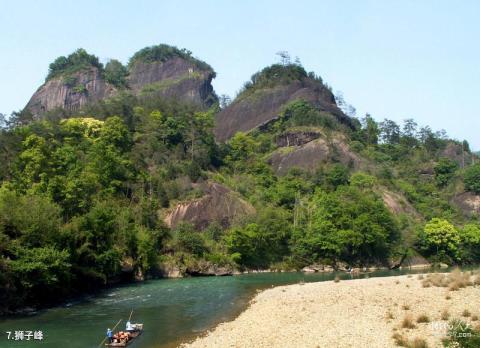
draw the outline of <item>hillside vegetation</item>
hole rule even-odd
[[[409,255],[421,254],[432,261],[453,264],[480,262],[480,226],[477,214],[460,210],[451,200],[466,189],[478,195],[480,166],[467,144],[448,139],[444,133],[418,126],[413,120],[406,120],[402,126],[388,120],[378,123],[369,115],[347,126],[335,116],[304,100],[294,100],[284,106],[278,118],[266,126],[247,133],[238,132],[225,143],[214,142],[214,117],[220,110],[217,104],[207,111],[164,98],[146,98],[125,93],[84,108],[77,116],[65,119],[63,111],[51,112],[45,120],[32,122],[21,113],[12,115],[0,132],[0,271],[0,310],[7,311],[27,305],[44,305],[114,283],[159,275],[165,265],[177,267],[181,272],[192,273],[205,265],[215,265],[230,269],[299,269],[313,263],[336,267],[394,265]],[[164,221],[165,215],[180,203],[195,201],[204,195],[199,189],[201,183],[219,183],[254,207],[254,212],[234,221],[214,221],[200,229],[187,221],[169,229]],[[292,167],[285,173],[277,174],[268,162],[274,151],[288,153],[304,145],[286,146],[278,140],[288,134],[291,138],[308,131],[314,132],[330,149],[324,160],[307,169]],[[255,75],[240,96],[257,87],[268,88],[282,72],[304,74],[304,68],[275,65]],[[398,200],[386,205],[385,194]],[[50,71],[69,69],[66,63]],[[156,54],[146,50],[142,56],[149,57]],[[312,140],[304,135],[302,142]]]

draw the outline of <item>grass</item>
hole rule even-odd
[[[407,304],[403,304],[401,308],[404,310],[410,310],[410,306]]]
[[[466,308],[462,313],[462,316],[465,317],[470,317],[471,315],[470,310],[469,312]]]
[[[395,318],[392,312],[388,311],[386,314],[386,318],[389,319],[393,319]]]
[[[428,348],[428,346],[427,342],[423,339],[417,337],[411,341],[403,335],[398,333],[396,333],[392,335],[392,336],[397,346],[409,348]]]
[[[392,337],[394,340],[397,346],[404,347],[408,347],[409,342],[407,338],[405,336],[398,333],[394,333]]]
[[[408,329],[412,329],[416,327],[413,319],[411,315],[406,315],[402,321],[401,323],[401,327],[404,328]]]
[[[427,344],[426,340],[425,340],[421,338],[415,338],[410,344],[409,348],[428,348],[428,344]]]
[[[446,321],[447,320],[450,318],[450,314],[449,314],[448,310],[444,309],[441,314],[441,319]]]
[[[471,272],[461,272],[458,268],[447,274],[442,274],[438,273],[428,274],[426,278],[418,276],[418,279],[422,280],[422,286],[426,288],[431,286],[440,287],[447,287],[451,291],[457,291],[462,288],[473,285],[477,279],[473,282],[470,280],[471,276]]]
[[[429,323],[430,321],[429,317],[425,314],[421,314],[417,319],[417,323]]]
[[[478,319],[479,319],[477,315],[472,315],[471,318],[472,321],[478,321]]]
[[[474,280],[473,283],[475,285],[480,285],[480,275],[477,275]]]
[[[445,300],[450,300],[451,298],[451,297],[448,293],[445,298],[447,299]]]

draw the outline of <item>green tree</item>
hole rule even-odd
[[[460,235],[457,229],[447,220],[438,218],[432,218],[425,226],[419,237],[420,247],[426,254],[435,255],[438,260],[444,259],[446,257],[453,259],[457,259],[457,253],[459,245],[461,241]]]
[[[254,222],[251,222],[242,227],[235,227],[230,230],[226,238],[226,242],[230,253],[238,256],[239,264],[251,267],[259,267],[261,268],[270,266],[272,263],[281,261],[284,257],[288,255],[291,226],[291,217],[290,212],[280,208],[267,207],[261,210]]]
[[[389,255],[392,246],[398,240],[399,236],[397,223],[384,205],[381,199],[374,194],[362,191],[354,187],[344,186],[331,193],[317,192],[303,211],[301,227],[296,230],[294,247],[295,253],[303,259],[313,261],[325,259],[334,262],[340,260],[356,264],[366,264],[385,261]]]
[[[105,69],[105,77],[106,81],[112,84],[117,87],[122,88],[127,87],[127,82],[126,78],[128,74],[127,68],[119,61],[115,59],[112,59],[106,64]]]
[[[340,164],[335,164],[328,169],[326,173],[326,183],[331,187],[334,189],[342,185],[347,185],[349,181],[349,174],[348,170],[344,165]]]
[[[435,177],[438,186],[442,187],[446,186],[453,177],[458,166],[455,162],[447,158],[442,157],[434,167]]]
[[[176,242],[179,249],[193,254],[198,256],[202,256],[207,250],[205,242],[202,235],[197,231],[195,229],[193,225],[186,223],[182,223],[177,226],[173,232],[173,235],[176,236]]]
[[[468,223],[459,231],[461,240],[461,258],[463,262],[478,263],[480,260],[480,225],[477,223]]]
[[[61,251],[49,246],[38,248],[26,248],[17,246],[14,251],[14,258],[7,262],[8,265],[14,277],[17,290],[21,295],[25,297],[24,301],[34,302],[55,300],[55,296],[62,295],[69,290],[71,274],[70,254],[65,250]]]
[[[398,144],[400,140],[400,128],[397,123],[391,120],[385,119],[384,121],[379,124],[380,136],[383,142],[387,143],[388,144]]]
[[[476,165],[471,166],[466,169],[464,175],[464,181],[466,190],[472,192],[476,194],[480,194],[480,164],[476,164]]]
[[[377,122],[372,118],[370,114],[367,113],[365,117],[362,119],[362,123],[364,138],[365,142],[370,145],[374,145],[378,143],[378,140],[380,132]]]

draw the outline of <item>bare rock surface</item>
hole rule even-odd
[[[130,66],[126,91],[138,95],[174,99],[179,101],[207,107],[211,105],[217,100],[211,82],[214,77],[214,71],[210,69],[201,69],[194,62],[179,57],[175,57],[163,62],[147,62],[139,61]],[[26,109],[30,111],[35,119],[41,118],[46,112],[59,108],[72,112],[76,112],[88,104],[115,96],[119,92],[116,87],[106,82],[102,72],[97,67],[90,67],[68,75],[60,75],[49,80],[37,90],[26,105]]]
[[[300,81],[295,81],[287,85],[279,85],[272,88],[267,88],[258,90],[247,96],[236,100],[216,116],[216,125],[214,130],[217,141],[226,141],[238,131],[247,132],[258,127],[260,127],[278,118],[283,106],[292,101],[299,100],[304,100],[310,102],[320,110],[330,113],[335,116],[342,122],[349,124],[350,120],[337,106],[333,94],[325,87],[307,78]]]
[[[465,192],[457,195],[453,198],[453,203],[457,206],[462,210],[464,214],[469,215],[476,215],[474,214],[480,215],[480,195],[476,195],[470,192]]]
[[[174,98],[183,101],[201,105],[205,104],[209,107],[215,100],[213,97],[213,88],[211,84],[214,74],[212,70],[201,70],[194,62],[183,59],[179,57],[175,57],[164,62],[144,62],[140,61],[134,64],[130,69],[128,80],[129,86],[135,94],[152,94],[169,98]]]
[[[333,137],[332,139],[318,138],[299,146],[293,146],[278,148],[270,157],[269,162],[277,174],[282,175],[286,174],[291,168],[299,168],[310,171],[314,171],[322,164],[332,161],[341,163],[346,166],[353,167],[358,169],[362,164],[363,160],[351,150],[343,137]]]
[[[247,202],[238,196],[239,195],[226,187],[217,183],[209,183],[203,189],[205,194],[200,198],[177,204],[167,215],[164,220],[167,225],[173,228],[181,222],[185,222],[192,223],[196,228],[201,229],[205,228],[212,222],[217,222],[226,227],[230,225],[234,219],[242,217],[246,215],[253,214],[256,210]]]
[[[93,67],[86,70],[76,72],[67,79],[60,76],[52,79],[48,81],[37,90],[31,98],[26,107],[33,115],[36,119],[46,112],[58,108],[62,108],[68,111],[76,111],[83,107],[88,103],[95,102],[114,95],[117,91],[113,86],[105,82],[98,68]]]
[[[277,146],[281,147],[296,146],[300,146],[316,139],[322,135],[318,132],[314,131],[287,131],[277,137],[276,142]]]

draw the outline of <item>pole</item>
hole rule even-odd
[[[113,332],[118,325],[119,325],[122,320],[121,318],[113,328],[112,330]],[[99,347],[101,347],[103,343],[104,343],[107,338],[108,337],[105,337],[98,346]]]
[[[129,322],[131,318],[133,313],[133,309],[132,308],[129,318],[130,319],[128,320]]]

